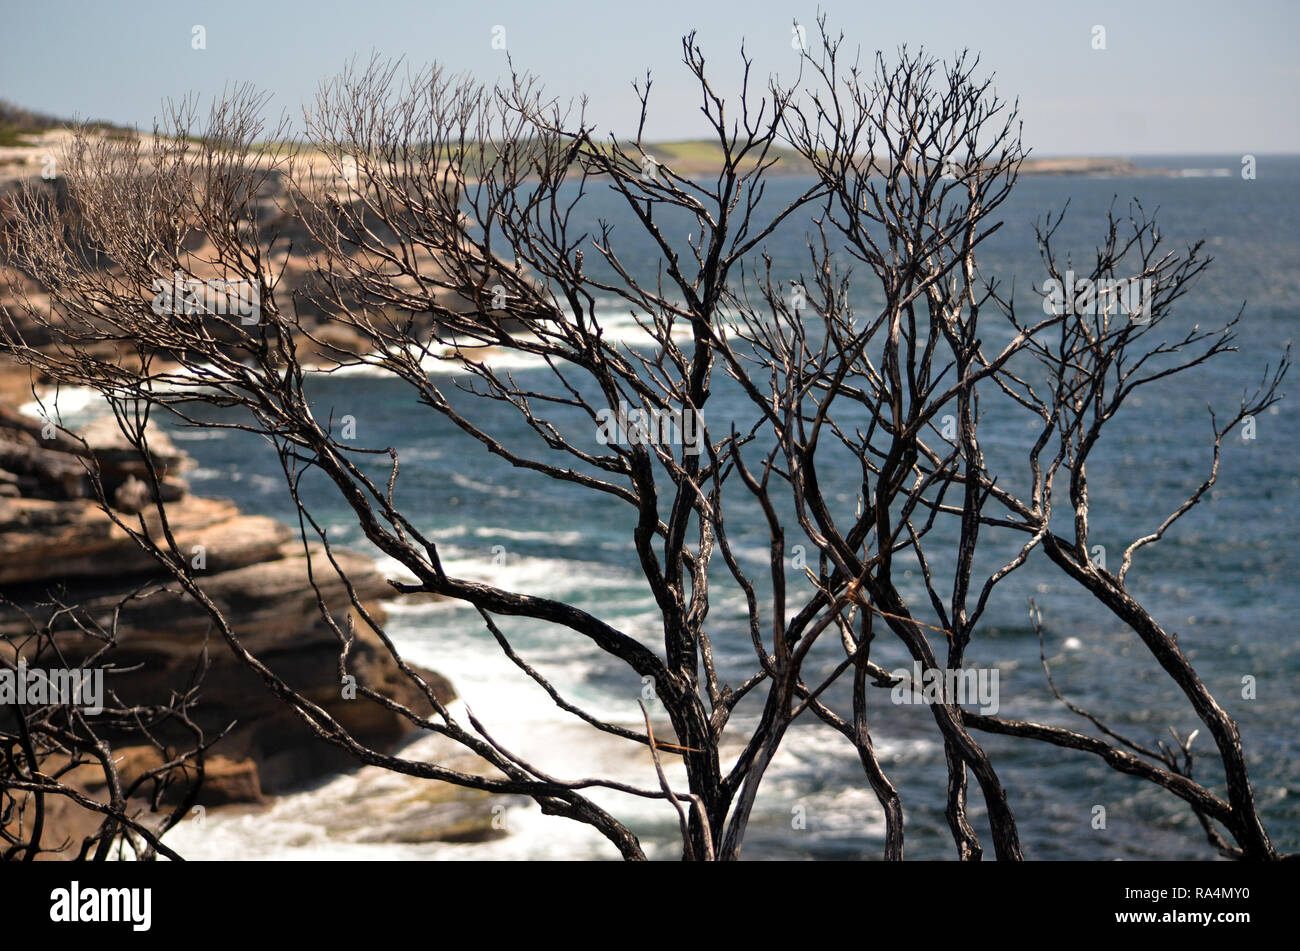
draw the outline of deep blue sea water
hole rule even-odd
[[[1207,403],[1228,414],[1300,327],[1300,158],[1260,156],[1255,181],[1240,178],[1240,156],[1143,158],[1142,164],[1188,171],[1176,177],[1024,178],[998,215],[1006,223],[982,251],[984,273],[1015,281],[1018,307],[1040,307],[1030,285],[1043,281],[1031,223],[1071,202],[1056,244],[1083,262],[1102,233],[1107,208],[1141,200],[1173,248],[1203,238],[1214,263],[1168,324],[1179,329],[1225,322],[1245,303],[1236,353],[1141,393],[1111,426],[1090,468],[1093,538],[1116,559],[1127,541],[1150,530],[1202,480],[1210,459]],[[1228,439],[1218,486],[1157,546],[1143,550],[1130,575],[1130,588],[1179,639],[1215,696],[1238,719],[1265,823],[1278,847],[1300,850],[1300,651],[1297,647],[1300,552],[1300,402],[1291,397],[1257,420],[1256,440]],[[373,375],[324,377],[313,385],[319,414],[355,415],[360,443],[400,450],[399,502],[435,541],[451,569],[507,587],[567,598],[654,646],[657,616],[629,545],[629,512],[615,503],[511,469],[414,401],[403,384]],[[1031,595],[1043,610],[1054,676],[1071,698],[1143,744],[1199,727],[1189,706],[1137,640],[1037,554],[998,590],[969,652],[968,664],[999,669],[1001,714],[1089,728],[1051,698],[1026,610]],[[1028,857],[1047,859],[1212,857],[1192,813],[1177,799],[1080,753],[980,735],[1008,791]],[[394,606],[389,630],[410,659],[445,672],[493,732],[558,776],[607,772],[653,787],[650,761],[564,714],[503,659],[474,611],[447,605]],[[353,776],[280,801],[261,818],[211,816],[204,830],[181,829],[173,844],[196,857],[613,857],[604,841],[523,801],[508,810],[509,837],[486,845],[368,843],[332,828],[330,817],[365,790]],[[765,783],[746,844],[745,857],[867,858],[880,856],[882,818],[850,745],[811,722],[794,728]],[[895,707],[881,690],[871,713],[884,767],[904,797],[908,857],[945,859],[954,853],[945,820],[943,748],[924,707]],[[502,622],[525,658],[552,676],[565,693],[602,715],[631,725],[638,722],[641,683],[574,635],[513,619]],[[290,509],[273,452],[237,434],[172,429],[173,437],[201,463],[191,480],[196,494],[231,496],[247,510],[287,519]],[[753,667],[741,595],[733,586],[717,589],[709,622],[723,677],[734,684]],[[660,259],[615,197],[598,185],[578,208],[581,219],[615,223],[614,245],[633,272],[652,276]],[[600,800],[629,819],[654,856],[675,856],[676,818],[670,810],[614,794]],[[1014,463],[1030,432],[1023,420],[991,409],[985,440],[993,466]],[[329,487],[313,483],[308,492],[335,542],[365,548],[358,529]],[[751,509],[728,515],[742,562],[762,575],[767,535]],[[807,271],[801,219],[765,243],[778,275]],[[529,437],[519,418],[498,404],[462,402],[504,442],[521,445]],[[714,428],[750,415],[735,386],[720,381],[705,416]],[[856,477],[847,465],[822,473],[850,516]],[[549,369],[520,360],[513,371],[522,385],[547,386]],[[873,657],[890,669],[905,663],[902,648],[882,638]],[[780,178],[769,183],[770,201],[793,195],[805,182]],[[868,311],[880,294],[860,283],[854,302]],[[972,812],[988,840],[978,788],[972,783]],[[1257,698],[1242,699],[1241,681],[1247,674],[1257,679]],[[737,737],[758,708],[750,703],[734,719]],[[450,392],[457,371],[450,364],[433,371]],[[1220,786],[1208,754],[1197,776]],[[1106,829],[1092,828],[1095,805],[1106,806]],[[627,328],[626,315],[610,309],[609,326]],[[600,273],[599,255],[586,253],[588,273]],[[1213,752],[1205,730],[1192,749]],[[828,651],[816,663],[828,669],[839,659]]]

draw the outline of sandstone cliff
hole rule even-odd
[[[125,672],[108,674],[105,686],[131,704],[161,704],[188,683],[205,648],[209,662],[193,717],[209,736],[235,724],[209,754],[200,804],[252,803],[352,765],[350,757],[320,740],[231,653],[203,610],[96,504],[83,461],[93,455],[102,472],[105,490],[121,513],[145,510],[145,523],[158,525],[141,476],[143,461],[126,449],[113,421],[84,429],[85,445],[41,427],[41,422],[0,407],[0,650],[12,664],[30,648],[33,623],[48,623],[55,602],[76,607],[76,617],[116,632],[110,663]],[[346,699],[337,671],[339,641],[320,617],[301,542],[274,519],[242,514],[233,502],[191,496],[182,476],[191,462],[161,434],[151,437],[155,465],[163,472],[169,522],[183,552],[202,545],[206,565],[198,574],[202,590],[219,606],[249,650],[366,744],[389,749],[413,734],[409,721],[361,695]],[[357,616],[352,619],[358,640],[349,665],[359,682],[426,715],[428,702],[400,671],[373,631]],[[334,553],[369,611],[382,620],[379,600],[394,594],[368,558],[341,550]],[[109,738],[126,780],[159,762],[160,753],[134,737]],[[314,573],[327,607],[342,626],[352,613],[344,586],[321,557]],[[81,634],[70,616],[56,617],[50,628],[71,665],[101,645]],[[51,802],[49,822],[75,840],[95,828],[95,817],[63,802]],[[487,810],[470,810],[484,818],[467,826],[463,809],[445,836],[462,840],[490,834]],[[436,672],[420,671],[443,703],[454,699],[453,687]],[[91,795],[102,794],[102,778],[83,768],[75,777]],[[161,739],[183,745],[189,736],[165,731]],[[439,801],[462,794],[449,788]]]

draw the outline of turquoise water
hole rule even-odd
[[[1043,281],[1030,223],[1069,200],[1071,210],[1055,244],[1086,261],[1113,200],[1122,212],[1132,197],[1159,214],[1162,232],[1174,248],[1203,237],[1215,262],[1169,323],[1181,329],[1224,322],[1246,301],[1238,353],[1140,394],[1112,425],[1090,468],[1093,536],[1116,559],[1127,541],[1150,530],[1203,479],[1209,459],[1207,402],[1228,413],[1300,324],[1300,159],[1260,156],[1256,181],[1239,178],[1240,156],[1219,158],[1152,157],[1143,164],[1190,170],[1180,177],[1024,179],[999,216],[1007,223],[983,251],[984,272],[1016,281],[1019,307],[1040,307],[1029,285]],[[1300,725],[1297,568],[1300,561],[1298,403],[1290,398],[1258,420],[1255,441],[1229,440],[1217,489],[1158,545],[1138,555],[1129,586],[1179,640],[1218,700],[1238,719],[1265,822],[1277,846],[1300,850]],[[567,598],[654,646],[657,615],[630,548],[629,513],[618,504],[514,470],[413,400],[402,384],[366,374],[323,378],[313,386],[318,414],[355,415],[360,444],[397,447],[402,465],[396,499],[434,541],[451,570],[509,587]],[[999,588],[969,651],[969,664],[999,669],[1002,714],[1087,728],[1052,699],[1044,681],[1025,605],[1031,595],[1043,609],[1053,673],[1073,701],[1107,716],[1111,725],[1144,744],[1200,725],[1138,641],[1038,555]],[[1086,755],[980,736],[1010,794],[1027,855],[1037,858],[1197,858],[1211,855],[1190,811],[1162,790],[1116,774]],[[410,658],[448,673],[480,719],[556,775],[609,772],[654,786],[650,765],[563,713],[504,661],[473,610],[436,605],[395,607],[389,631]],[[794,729],[765,784],[746,845],[746,857],[878,857],[884,837],[880,814],[849,744],[808,723]],[[324,829],[328,814],[357,789],[347,776],[258,820],[211,818],[204,835],[181,830],[180,846],[195,855],[400,857],[614,856],[602,840],[523,803],[511,806],[511,836],[487,846],[390,846],[341,840]],[[882,690],[872,712],[884,767],[903,795],[909,857],[949,858],[942,749],[925,708],[892,706]],[[551,675],[566,694],[608,718],[635,725],[642,685],[575,636],[518,620],[503,624],[526,659]],[[196,494],[232,496],[247,510],[288,518],[289,507],[274,454],[239,434],[175,431],[173,435],[201,464],[191,481]],[[709,622],[723,678],[735,684],[753,667],[740,591],[717,588]],[[614,246],[636,273],[652,275],[659,261],[616,198],[597,186],[578,208],[593,229],[599,218],[615,222]],[[604,799],[663,858],[675,855],[676,820],[672,811],[614,795]],[[990,407],[984,439],[993,467],[1022,457],[1029,432],[1022,419]],[[330,488],[316,482],[307,492],[335,542],[365,548],[359,531]],[[766,558],[766,532],[751,510],[736,509],[728,518],[742,562],[761,575]],[[519,419],[497,403],[461,401],[487,429],[512,446],[532,438]],[[765,245],[780,275],[807,269],[798,220]],[[720,381],[705,416],[716,432],[751,414],[734,387]],[[822,474],[851,514],[855,473],[847,468]],[[513,370],[520,385],[546,387],[551,371],[523,360]],[[873,657],[889,669],[905,664],[901,648],[881,640]],[[802,182],[776,179],[769,186],[771,201],[796,192]],[[759,708],[750,703],[732,721],[737,737]],[[1258,699],[1241,698],[1242,676],[1258,678]],[[860,285],[855,304],[867,310],[880,296]],[[1107,829],[1092,829],[1092,808],[1106,805]],[[629,318],[611,307],[602,320],[627,329]],[[985,573],[1007,542],[992,538]],[[453,367],[434,371],[451,393]],[[975,791],[971,809],[982,828],[983,805]],[[600,273],[600,259],[587,252],[587,273]],[[1204,730],[1194,749],[1213,750]],[[807,827],[792,828],[791,816],[802,812]]]

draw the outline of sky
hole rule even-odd
[[[650,70],[655,81],[647,137],[662,140],[704,136],[698,93],[681,63],[681,36],[695,29],[720,93],[737,90],[742,40],[759,76],[795,76],[794,23],[813,33],[819,10],[850,47],[894,53],[903,42],[944,58],[965,47],[977,51],[1000,96],[1020,100],[1025,142],[1038,155],[1266,154],[1300,152],[1300,62],[1291,45],[1300,25],[1298,0],[1076,2],[1069,0],[1006,3],[936,0],[821,0],[820,4],[777,0],[609,0],[605,2],[480,2],[476,0],[288,0],[125,0],[121,2],[0,0],[0,97],[35,111],[150,128],[165,99],[196,93],[206,100],[234,82],[249,82],[273,95],[276,107],[298,116],[320,81],[337,73],[352,57],[400,56],[419,66],[434,61],[488,82],[507,74],[507,61],[542,78],[549,93],[564,99],[588,95],[588,117],[621,137],[635,134],[638,106],[630,83]],[[202,26],[206,48],[194,49],[195,26]]]

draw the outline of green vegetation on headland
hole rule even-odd
[[[32,144],[30,138],[55,129],[72,125],[67,120],[28,110],[4,99],[0,99],[0,147],[20,147]],[[123,134],[131,130],[103,121],[95,121],[82,124],[87,128],[106,134]]]
[[[723,151],[719,142],[705,138],[645,143],[643,152],[657,164],[684,178],[715,177],[723,168]],[[1025,158],[1020,168],[1021,175],[1075,175],[1120,176],[1169,174],[1165,169],[1140,169],[1131,159],[1111,157],[1067,157],[1039,158]],[[33,147],[38,144],[32,138],[73,124],[66,120],[28,110],[5,100],[0,100],[0,147],[13,148]],[[493,162],[499,155],[499,143],[487,143],[481,148],[474,141],[452,146],[444,140],[438,147],[451,158],[453,151],[468,175],[474,176],[483,165]],[[772,162],[768,175],[803,176],[812,173],[811,163],[792,149],[773,146],[763,160]],[[253,147],[263,151],[302,155],[317,150],[302,142],[268,142]],[[97,121],[83,124],[86,128],[114,138],[134,133],[122,126]],[[625,142],[621,144],[627,155],[634,157],[642,153],[634,143]],[[742,163],[742,171],[752,167],[759,159],[755,155]]]
[[[723,166],[722,148],[718,142],[709,140],[683,140],[648,144],[645,151],[653,158],[683,177],[690,178],[717,174]],[[1065,157],[1035,158],[1025,158],[1019,171],[1023,175],[1116,175],[1163,174],[1160,169],[1140,169],[1131,159],[1114,157]],[[798,176],[812,174],[811,163],[791,149],[773,148],[767,158],[776,160],[768,174]]]

